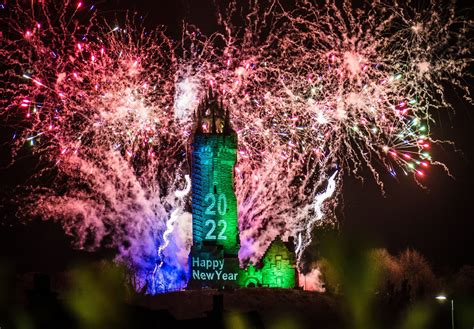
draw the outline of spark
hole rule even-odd
[[[315,198],[314,203],[314,207],[316,214],[316,220],[320,220],[324,218],[324,214],[322,210],[322,206],[323,202],[332,196],[336,188],[335,175],[336,177],[337,171],[336,171],[329,177],[328,182],[328,184],[326,190],[322,193],[318,194]]]
[[[310,235],[305,238],[303,243],[303,236],[301,232],[298,235],[298,242],[295,251],[298,259],[300,259],[305,248],[305,247],[311,243],[311,235],[313,225],[314,227],[314,222],[322,220],[325,216],[322,206],[327,199],[331,198],[334,193],[336,189],[336,176],[338,172],[337,169],[328,179],[327,187],[324,191],[316,195],[313,202],[311,206],[315,212],[315,216],[309,220],[308,220],[306,224],[305,235]]]
[[[158,256],[159,256],[161,260],[160,261],[155,268],[154,272],[152,273],[155,275],[157,270],[163,265],[163,252],[167,247],[169,245],[169,241],[168,237],[172,233],[174,229],[174,225],[179,216],[180,209],[176,209],[172,211],[170,218],[167,222],[166,225],[166,230],[163,234],[163,239],[164,243],[159,246],[158,251]]]

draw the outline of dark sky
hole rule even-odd
[[[433,134],[439,138],[448,138],[456,143],[457,152],[451,147],[434,147],[432,151],[433,157],[447,164],[453,178],[440,168],[432,167],[423,181],[426,185],[426,190],[415,184],[411,176],[400,176],[398,180],[387,178],[385,198],[372,180],[363,185],[352,178],[347,179],[344,192],[345,204],[345,216],[342,229],[350,233],[366,235],[380,245],[394,252],[407,247],[412,247],[421,251],[437,268],[455,267],[465,264],[474,264],[474,224],[472,212],[474,199],[472,190],[474,186],[474,151],[472,134],[474,126],[472,107],[459,100],[454,100],[456,114],[450,119],[445,117],[441,126],[433,127]]]
[[[362,235],[395,253],[409,246],[419,250],[439,269],[455,269],[463,264],[474,264],[474,224],[472,210],[474,199],[472,192],[474,185],[474,159],[473,134],[474,128],[473,107],[460,99],[454,91],[450,91],[447,95],[454,105],[456,111],[449,116],[442,112],[435,115],[438,123],[432,130],[437,138],[453,140],[460,151],[456,152],[449,146],[433,148],[433,157],[448,164],[454,179],[438,168],[431,168],[425,180],[427,189],[423,189],[416,185],[411,177],[395,179],[386,176],[386,195],[383,195],[370,177],[363,183],[352,178],[346,178],[344,192],[345,205],[344,216],[341,222],[341,230],[351,235]],[[74,250],[70,247],[69,238],[64,235],[57,224],[50,222],[34,222],[27,225],[0,226],[0,259],[6,257],[20,270],[51,271],[60,270],[67,264],[81,259],[100,258],[104,253],[85,254]],[[215,28],[214,8],[212,0],[133,0],[108,0],[97,3],[102,10],[133,9],[147,17],[145,22],[151,26],[162,24],[168,26],[169,34],[177,34],[182,19],[186,17],[188,21],[197,25],[206,33],[212,32]],[[7,179],[5,172],[0,172],[1,183]]]

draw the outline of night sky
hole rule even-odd
[[[433,158],[445,163],[451,171],[452,178],[440,168],[432,167],[424,179],[426,190],[417,185],[411,176],[394,178],[387,174],[385,178],[385,197],[368,174],[365,183],[346,176],[344,192],[344,216],[341,220],[341,230],[350,235],[363,236],[394,253],[411,246],[424,254],[437,270],[455,270],[464,263],[474,265],[474,224],[472,210],[474,203],[472,191],[474,184],[474,157],[473,134],[474,128],[473,107],[461,99],[454,90],[447,90],[447,97],[454,103],[455,112],[440,111],[435,113],[436,125],[431,126],[433,135],[438,139],[449,139],[456,143],[456,149],[449,145],[437,146],[432,149]],[[5,258],[20,271],[60,271],[68,264],[83,259],[88,260],[110,255],[110,251],[87,253],[74,250],[70,245],[70,240],[56,223],[35,221],[26,225],[16,224],[12,209],[2,204],[0,220],[0,259]],[[157,0],[153,1],[139,0],[98,1],[97,7],[107,15],[113,15],[114,11],[131,9],[143,14],[148,26],[165,25],[170,35],[179,35],[182,18],[201,27],[204,33],[212,32],[216,28],[213,1],[207,0]],[[12,186],[26,178],[35,159],[25,159],[12,168],[0,170],[0,186],[2,197],[8,197]],[[2,144],[2,167],[8,160],[7,145]],[[465,7],[466,2],[462,2],[459,7]],[[468,81],[471,88],[473,81]],[[2,142],[5,136],[2,132]]]

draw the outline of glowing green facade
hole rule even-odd
[[[197,126],[192,143],[192,201],[193,223],[193,242],[196,247],[200,245],[205,241],[214,243],[223,246],[226,254],[237,255],[239,249],[237,211],[237,200],[233,189],[234,183],[234,167],[236,162],[237,142],[237,136],[230,126],[228,115],[216,99],[210,97],[198,111]]]
[[[229,135],[200,134],[195,136],[193,147],[192,178],[193,235],[194,245],[200,244],[204,241],[213,241],[223,246],[226,254],[237,254],[239,249],[238,237],[237,208],[236,196],[233,190],[233,170],[236,159],[237,136],[233,133]]]
[[[237,158],[237,135],[230,125],[229,114],[218,101],[217,96],[210,90],[209,94],[200,104],[195,114],[195,128],[191,140],[191,148],[189,153],[191,157],[192,187],[192,218],[193,242],[189,262],[191,276],[187,287],[194,288],[200,288],[207,287],[211,288],[259,286],[268,287],[295,288],[296,272],[295,259],[291,244],[286,244],[278,238],[270,245],[262,260],[262,268],[251,266],[244,270],[239,268],[238,252],[240,248],[238,226],[237,203],[236,196],[234,192],[234,168]]]
[[[216,288],[236,285],[239,268],[239,263],[237,255],[240,248],[238,231],[237,202],[234,190],[234,167],[236,162],[237,146],[237,135],[230,125],[229,114],[218,101],[216,96],[210,91],[208,95],[200,105],[195,116],[195,129],[191,143],[192,196],[193,234],[193,245],[190,258],[191,277],[189,287],[211,287]]]
[[[244,287],[259,287],[282,288],[295,288],[297,279],[296,264],[292,243],[284,243],[278,236],[270,245],[263,257],[259,266],[250,265],[247,269],[243,269],[239,272],[238,279],[238,285]]]

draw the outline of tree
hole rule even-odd
[[[372,249],[370,253],[371,257],[379,275],[378,282],[375,293],[379,295],[379,297],[386,301],[391,301],[395,294],[401,291],[402,287],[402,269],[398,259],[390,254],[386,249],[382,248]]]
[[[438,288],[438,281],[433,273],[431,268],[424,256],[415,250],[408,248],[399,255],[398,259],[401,272],[401,279],[402,289],[405,284],[407,288],[410,301],[426,297],[430,297],[434,295]]]

